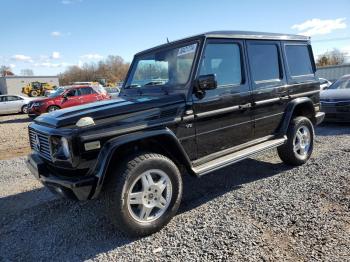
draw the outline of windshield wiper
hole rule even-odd
[[[136,87],[138,88],[142,86],[138,84],[130,84],[132,85],[125,86],[124,89],[128,89]]]

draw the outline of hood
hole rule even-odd
[[[160,113],[159,108],[176,104],[184,103],[185,99],[184,95],[178,94],[173,95],[163,96],[158,97],[150,96],[151,97],[143,96],[134,98],[126,97],[118,97],[117,99],[107,100],[59,110],[39,116],[35,119],[35,123],[57,128],[66,126],[75,125],[78,120],[83,117],[92,117],[94,121],[103,120],[121,115],[129,114],[150,109],[159,109],[156,111]]]
[[[327,89],[320,92],[320,100],[322,101],[333,102],[346,100],[350,100],[350,89]]]

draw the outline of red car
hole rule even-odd
[[[111,98],[104,88],[100,86],[71,86],[67,87],[59,87],[56,91],[52,93],[46,98],[33,100],[28,105],[28,112],[29,116],[34,117],[47,112],[51,112],[60,109],[75,106],[98,101],[102,100],[106,100]]]

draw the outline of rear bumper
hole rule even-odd
[[[325,113],[323,112],[317,112],[315,117],[316,121],[316,125],[318,125],[323,122],[323,121],[325,117]]]
[[[91,195],[94,193],[97,181],[97,179],[95,176],[71,177],[66,177],[59,175],[54,174],[47,168],[47,164],[43,161],[39,155],[35,153],[31,153],[28,157],[26,164],[29,169],[34,176],[43,184],[47,187],[53,192],[62,196],[70,199],[85,200],[90,199]]]

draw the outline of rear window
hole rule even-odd
[[[296,76],[301,76],[313,74],[313,70],[311,61],[310,56],[309,49],[307,45],[286,45],[285,47],[287,62],[288,67],[290,75],[295,77]]]
[[[277,44],[270,44],[256,43],[248,45],[248,52],[252,78],[255,83],[258,83],[262,81],[271,81],[278,80],[281,78],[279,58],[279,53]]]

